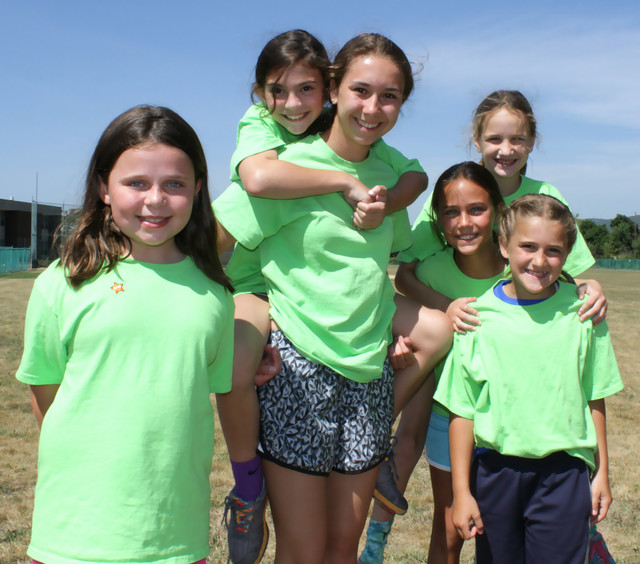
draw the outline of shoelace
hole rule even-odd
[[[253,516],[253,503],[249,503],[243,502],[237,498],[233,498],[228,495],[225,499],[225,509],[223,519],[225,526],[228,526],[228,513],[233,504],[235,507],[235,525],[236,529],[244,533],[248,532]]]

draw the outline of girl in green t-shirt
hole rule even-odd
[[[376,389],[389,370],[383,368],[392,319],[410,336],[418,318],[425,322],[419,332],[429,335],[431,351],[421,350],[421,363],[407,372],[407,385],[411,387],[410,375],[427,371],[447,350],[451,333],[443,314],[421,308],[402,297],[397,299],[398,310],[394,318],[393,290],[386,274],[388,258],[396,238],[394,218],[384,218],[379,228],[363,231],[354,229],[348,207],[336,193],[279,202],[249,196],[233,185],[215,202],[220,221],[240,243],[253,248],[259,245],[261,265],[268,282],[272,316],[302,355],[301,363],[312,362],[335,375],[340,386],[363,390]],[[378,464],[388,448],[389,422],[394,408],[387,394],[381,424],[376,424],[372,436],[351,435],[353,428],[369,420],[362,413],[339,427],[345,434],[335,444],[297,427],[268,435],[267,439],[282,443],[276,453],[269,444],[264,463],[277,536],[277,554],[284,559],[303,562],[306,554],[356,560],[358,542],[377,475]],[[280,155],[295,162],[314,163],[335,170],[352,170],[373,187],[379,170],[388,178],[398,179],[397,173],[377,155],[380,137],[392,128],[413,83],[410,64],[395,43],[375,34],[365,34],[350,41],[336,57],[331,94],[337,112],[328,131],[287,146]],[[280,417],[293,420],[305,411],[306,403],[297,410],[297,393],[304,394],[300,388],[269,410],[261,410],[261,420]],[[270,401],[287,379],[284,372],[260,388],[261,401]],[[315,465],[315,456],[335,448],[334,457]],[[349,465],[341,472],[345,457],[358,457],[357,466]],[[349,408],[367,411],[369,404],[360,400]],[[298,446],[307,449],[312,461],[298,460],[304,453]],[[241,210],[234,199],[238,193],[246,201]],[[376,440],[375,447],[369,442],[361,448],[359,440]],[[286,463],[290,456],[296,460],[294,466]],[[295,448],[285,448],[290,440]]]
[[[263,49],[257,61],[253,91],[257,103],[250,107],[239,123],[236,149],[231,160],[231,181],[239,182],[250,195],[274,199],[289,199],[335,192],[341,192],[347,202],[354,207],[353,223],[362,229],[377,228],[385,215],[401,210],[414,201],[427,185],[427,177],[417,161],[406,158],[379,139],[376,152],[398,171],[399,180],[389,191],[385,205],[376,200],[375,193],[349,172],[304,167],[279,159],[278,155],[286,145],[327,128],[331,121],[331,113],[324,108],[329,85],[328,75],[330,63],[323,45],[305,30],[291,30],[274,37]],[[232,560],[257,559],[265,549],[267,532],[262,517],[266,500],[260,459],[256,455],[258,440],[258,407],[254,384],[254,377],[269,333],[269,306],[264,297],[266,290],[256,252],[237,245],[226,272],[234,281],[236,306],[235,349],[232,391],[216,398],[234,477],[234,486],[226,502],[231,515],[228,528],[229,550]],[[225,250],[224,229],[220,229],[219,251]],[[246,525],[238,526],[237,514]],[[247,542],[247,537],[259,537],[256,541]],[[263,377],[270,373],[267,365]],[[269,346],[266,352],[274,354]]]
[[[396,276],[396,287],[407,296],[426,306],[439,309],[447,313],[456,332],[464,332],[479,324],[476,313],[469,304],[491,287],[504,274],[505,262],[500,254],[494,228],[505,204],[494,177],[483,167],[473,162],[465,162],[450,167],[437,180],[431,197],[431,212],[438,225],[437,237],[442,237],[446,248],[422,261],[401,263]],[[427,448],[434,501],[434,513],[428,561],[436,563],[457,561],[462,545],[451,520],[452,497],[450,467],[448,457],[448,412],[436,404],[429,420],[432,385],[428,381],[413,397],[404,409],[396,432],[395,459],[399,487],[403,491],[422,452],[428,425],[431,442],[441,448]],[[376,503],[372,512],[367,532],[367,543],[360,560],[363,564],[374,564],[383,560],[385,546],[393,521],[393,514]],[[436,381],[440,373],[436,367]]]
[[[193,129],[176,113],[164,107],[138,106],[117,117],[102,134],[88,166],[83,207],[75,229],[65,237],[60,258],[36,279],[26,314],[24,354],[16,378],[30,385],[35,416],[41,428],[31,541],[28,554],[39,562],[68,564],[80,562],[203,563],[209,554],[210,476],[215,424],[210,394],[230,390],[233,332],[232,288],[210,243],[217,235],[208,190],[207,167],[203,149]]]

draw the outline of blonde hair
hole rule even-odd
[[[518,219],[537,217],[559,222],[565,234],[567,246],[567,254],[570,253],[576,241],[578,232],[575,220],[568,206],[556,198],[545,194],[528,194],[515,199],[503,212],[499,226],[499,235],[507,244],[515,230]],[[567,281],[573,282],[572,277],[563,271],[562,273]]]

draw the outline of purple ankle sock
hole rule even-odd
[[[261,493],[263,485],[263,474],[260,457],[256,455],[253,459],[243,462],[237,462],[230,460],[235,483],[234,489],[235,495],[246,501],[255,501]]]

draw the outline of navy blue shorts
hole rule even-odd
[[[566,564],[584,564],[587,550],[591,504],[589,473],[585,462],[564,452],[557,452],[541,459],[533,459],[505,456],[493,451],[488,451],[474,458],[472,470],[472,492],[478,504],[484,527],[484,534],[476,536],[476,564],[501,563],[520,564],[548,564],[556,562]]]

